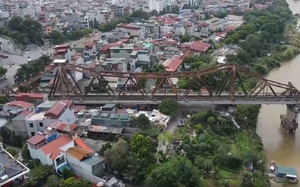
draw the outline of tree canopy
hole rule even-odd
[[[151,172],[147,177],[145,183],[147,187],[158,187],[156,186],[165,187],[174,186],[180,187],[178,186],[193,187],[199,187],[201,186],[201,182],[200,180],[201,176],[199,170],[194,166],[190,160],[185,157],[176,157],[164,163],[157,167],[153,170]]]
[[[176,101],[172,99],[164,99],[166,100],[162,100],[158,107],[160,112],[166,115],[173,116],[175,116],[177,114],[179,107],[177,101]]]
[[[128,156],[129,151],[129,147],[128,143],[124,140],[123,139],[119,139],[117,143],[112,145],[112,147],[108,149],[104,152],[104,155],[107,160],[110,164],[110,166],[120,174],[122,174],[125,170],[127,167],[129,160],[129,154]]]
[[[2,67],[0,67],[0,76],[4,76],[6,74],[7,70],[6,68]]]
[[[14,76],[16,84],[17,83],[22,83],[27,81],[35,77],[40,73],[44,71],[45,67],[51,62],[51,60],[48,56],[44,55],[38,59],[34,60],[31,61],[25,64],[22,64]]]
[[[43,30],[43,28],[40,22],[28,17],[23,18],[18,16],[13,16],[8,23],[8,29],[6,29],[2,30],[1,34],[11,37],[13,40],[25,46],[30,42],[32,43],[39,44],[43,41],[41,41]]]

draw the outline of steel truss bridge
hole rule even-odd
[[[86,68],[70,64],[52,64],[52,66],[48,67],[36,77],[28,81],[18,85],[13,85],[2,89],[2,94],[9,95],[15,94],[18,92],[39,92],[48,93],[50,99],[54,100],[65,99],[72,99],[83,104],[102,104],[106,103],[135,104],[156,104],[164,99],[171,98],[176,100],[182,104],[194,105],[203,104],[279,104],[294,105],[298,104],[300,93],[298,89],[290,82],[286,84],[266,79],[255,73],[247,69],[236,64],[226,64],[195,71],[169,72],[160,73],[152,72],[131,73],[125,72],[112,72]],[[47,88],[40,86],[40,79],[57,68],[53,83]],[[123,88],[116,89],[111,87],[108,80],[110,78],[119,78],[124,79]],[[82,85],[75,81],[74,72],[81,72],[90,79],[86,84]],[[178,89],[172,80],[175,78],[180,79],[186,79],[189,83],[186,90]],[[146,78],[153,81],[153,89],[146,89],[141,85],[139,79]],[[252,79],[256,81],[256,85],[252,90],[247,90],[245,84],[248,79]]]

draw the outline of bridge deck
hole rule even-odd
[[[238,97],[236,96],[234,100],[231,100],[229,96],[220,96],[216,97],[204,96],[200,96],[184,97],[179,99],[174,95],[160,96],[156,96],[152,99],[146,98],[141,95],[139,96],[135,95],[129,96],[131,95],[121,95],[116,98],[111,97],[107,95],[101,96],[97,96],[87,96],[83,98],[79,96],[70,96],[69,98],[75,101],[75,104],[89,105],[96,104],[116,103],[117,104],[128,104],[132,105],[141,104],[159,104],[162,100],[171,98],[177,100],[179,104],[184,105],[190,106],[195,105],[205,105],[209,104],[216,105],[228,105],[237,104],[252,105],[271,104],[290,105],[294,105],[298,102],[292,98],[284,96],[280,97],[280,96],[274,97],[276,96],[262,96],[258,97],[250,98],[243,96]],[[63,97],[58,95],[50,99],[55,100],[63,99]]]

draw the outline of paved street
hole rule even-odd
[[[7,80],[2,80],[0,83],[0,88],[1,88],[8,84],[13,84],[13,82],[14,78],[13,78],[21,64],[23,64],[27,63],[28,59],[28,57],[33,60],[36,59],[38,59],[42,54],[43,53],[47,53],[35,45],[29,45],[28,47],[29,51],[27,51],[22,55],[24,56],[9,54],[5,53],[2,51],[4,50],[8,50],[11,51],[12,49],[12,45],[7,44],[6,43],[1,51],[0,49],[0,54],[3,54],[8,56],[9,58],[4,59],[0,59],[0,62],[1,66],[7,68],[8,70],[6,74],[6,76]],[[10,64],[15,64],[11,66],[10,65]]]

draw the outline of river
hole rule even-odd
[[[286,111],[286,105],[262,105],[258,118],[257,133],[261,136],[264,146],[268,161],[275,160],[277,164],[284,166],[290,166],[296,168],[299,177],[300,171],[300,128],[296,131],[295,135],[288,134],[283,131],[280,125],[280,114],[284,114]],[[293,59],[287,62],[283,63],[281,67],[273,70],[266,77],[266,78],[280,82],[285,83],[292,82],[300,90],[300,54]],[[290,8],[294,14],[300,12],[300,1],[291,0],[287,0]],[[282,184],[272,183],[272,187],[282,187]],[[300,124],[300,115],[298,115],[298,121]],[[291,186],[300,186],[298,185],[288,185]]]

